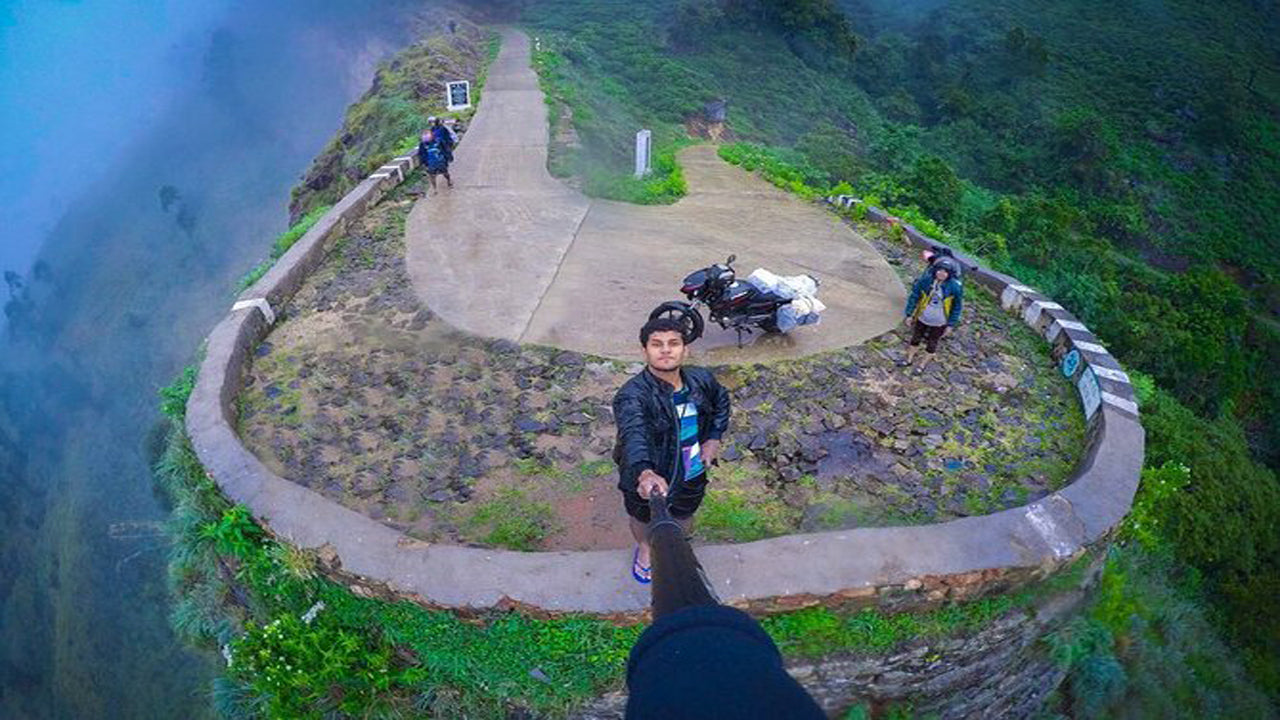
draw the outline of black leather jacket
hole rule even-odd
[[[619,470],[619,489],[636,490],[638,477],[643,470],[650,468],[669,482],[676,481],[683,472],[680,450],[679,425],[672,397],[675,388],[653,375],[647,368],[626,382],[617,392],[612,403],[617,431],[614,458]],[[727,430],[730,416],[730,395],[706,368],[686,367],[681,370],[683,384],[690,389],[690,398],[697,408],[699,443],[720,439]]]

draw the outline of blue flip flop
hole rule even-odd
[[[651,568],[640,565],[638,561],[638,556],[639,548],[634,549],[633,560],[631,572],[635,580],[642,584],[650,584],[652,579],[641,574],[643,572],[646,576],[651,572]]]

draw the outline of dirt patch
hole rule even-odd
[[[282,313],[276,329],[255,349],[252,368],[239,399],[241,437],[277,473],[422,540],[535,549],[585,549],[627,546],[631,541],[614,483],[612,395],[639,366],[554,349],[479,339],[448,327],[419,302],[409,283],[403,260],[403,224],[413,198],[423,195],[423,181],[414,177],[343,238]],[[743,541],[792,532],[943,520],[1016,506],[1052,491],[1065,481],[1083,443],[1083,420],[1069,385],[1057,375],[1041,340],[976,287],[966,294],[966,322],[944,343],[943,360],[919,377],[894,366],[904,346],[897,331],[861,345],[794,361],[716,369],[734,399],[733,425],[698,520],[699,541]],[[872,240],[907,280],[917,270],[911,250],[883,235]]]
[[[685,118],[684,126],[689,137],[708,140],[714,143],[725,143],[737,141],[737,135],[722,121],[713,121],[706,119],[705,115],[701,114]]]

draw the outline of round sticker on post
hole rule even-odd
[[[1062,374],[1067,378],[1073,377],[1079,368],[1081,360],[1081,355],[1078,350],[1073,349],[1062,358],[1060,366]]]

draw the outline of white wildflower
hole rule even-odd
[[[322,610],[326,607],[323,601],[317,601],[302,617],[303,622],[309,625],[319,613]]]

